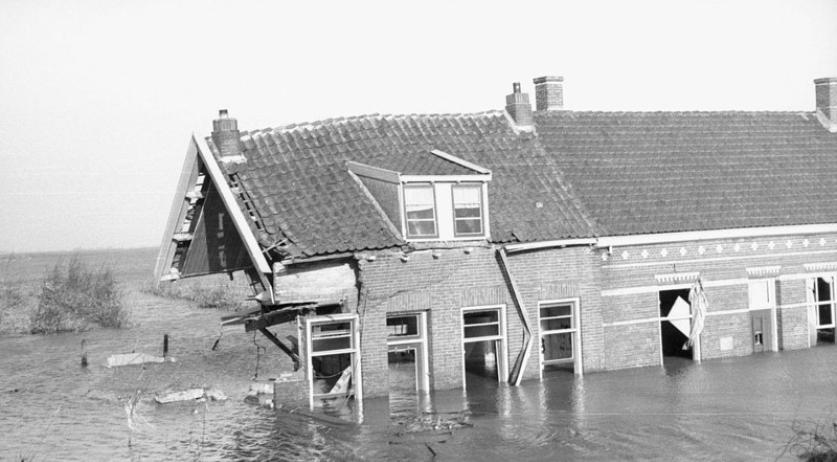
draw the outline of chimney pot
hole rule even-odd
[[[516,126],[520,128],[531,128],[534,124],[533,116],[528,94],[521,92],[520,82],[515,82],[513,85],[513,92],[506,96],[506,104],[505,109],[514,121]]]
[[[814,80],[816,100],[816,116],[826,129],[832,132],[837,132],[837,77],[828,77],[826,78],[819,78]]]
[[[241,153],[240,132],[239,132],[236,119],[229,117],[227,109],[220,109],[218,113],[218,119],[213,120],[213,131],[211,136],[221,158],[231,156],[237,156]]]
[[[532,79],[535,86],[536,110],[540,111],[563,110],[563,76],[543,76]]]

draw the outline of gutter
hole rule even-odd
[[[531,352],[532,334],[527,313],[522,297],[515,281],[511,273],[507,258],[506,246],[500,246],[497,251],[501,271],[506,279],[519,316],[523,325],[524,335],[524,344],[522,349],[518,355],[509,376],[509,382],[516,386],[520,384],[527,363]]]

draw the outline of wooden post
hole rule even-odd
[[[82,338],[81,345],[81,367],[85,369],[88,365],[88,361],[86,349],[86,340]]]
[[[169,338],[168,334],[164,334],[163,341],[163,357],[166,357],[168,353],[169,345]]]

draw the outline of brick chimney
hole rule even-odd
[[[229,117],[227,109],[220,109],[218,118],[213,121],[213,131],[211,135],[214,143],[218,150],[221,158],[233,156],[237,156],[241,153],[240,138],[240,132],[239,132],[236,119]]]
[[[528,94],[521,92],[520,83],[516,82],[513,85],[513,93],[506,96],[506,104],[505,108],[510,117],[514,120],[515,124],[520,128],[528,127],[529,128],[533,127],[533,116]]]
[[[563,110],[563,76],[544,76],[533,79],[535,87],[536,111],[542,111]]]
[[[837,132],[837,77],[829,77],[827,78],[819,78],[814,80],[816,99],[816,115],[820,122],[831,132]]]

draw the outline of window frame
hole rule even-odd
[[[451,184],[451,215],[453,222],[453,233],[454,237],[480,237],[485,236],[485,218],[483,192],[484,183],[478,182],[464,182]],[[455,196],[456,189],[464,189],[467,188],[475,189],[478,191],[479,207],[479,220],[480,228],[479,232],[467,233],[461,233],[457,231],[457,221],[462,220],[474,220],[474,217],[464,218],[457,218],[456,215],[457,206]]]
[[[834,274],[822,274],[813,277],[813,282],[814,296],[813,301],[815,320],[815,329],[828,329],[837,327],[837,323],[835,319],[835,315],[837,310],[837,300],[834,299],[837,294],[837,276]],[[826,301],[819,301],[819,294],[818,279],[826,280],[830,286],[830,299]],[[830,307],[831,321],[829,324],[822,324],[820,317],[820,307]]]
[[[404,236],[408,239],[435,239],[439,238],[439,229],[436,190],[434,182],[409,182],[402,184],[403,207],[404,221]],[[408,212],[407,189],[417,189],[421,188],[429,188],[432,194],[432,206],[433,216],[432,220],[434,229],[434,234],[410,234],[410,222],[418,221],[422,222],[431,221],[428,219],[409,219]]]
[[[540,378],[543,379],[544,370],[545,366],[560,364],[573,364],[573,373],[577,375],[583,375],[583,357],[581,333],[581,322],[580,311],[581,301],[579,297],[573,298],[539,300],[537,303],[537,320],[538,334],[539,370]],[[571,334],[572,356],[568,358],[550,359],[545,359],[543,350],[541,347],[544,336],[557,334]],[[544,330],[542,324],[543,320],[557,319],[560,318],[570,318],[572,327],[564,329]],[[570,315],[542,317],[541,312],[542,308],[546,308],[565,305],[570,307]]]

